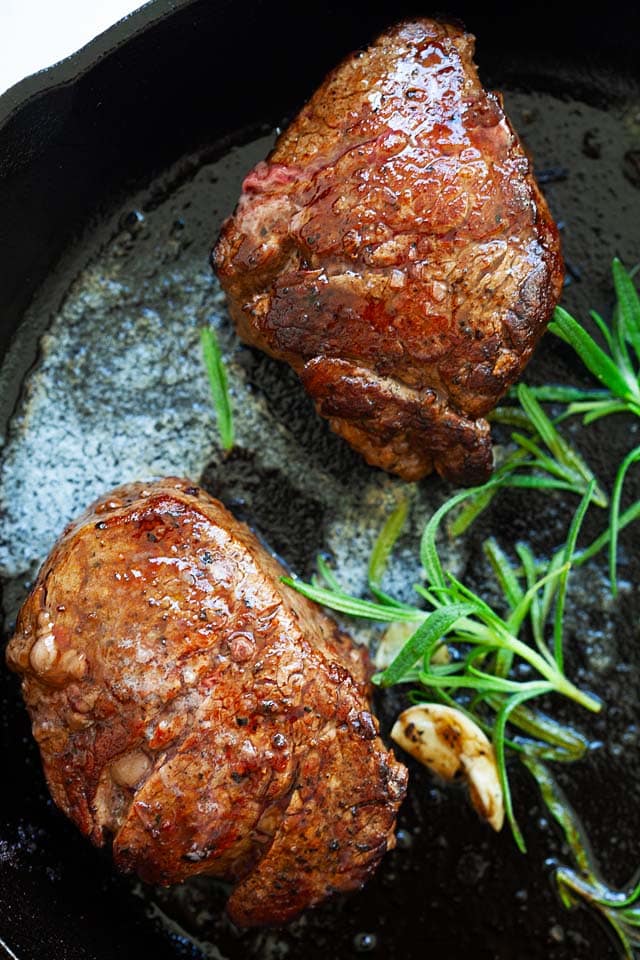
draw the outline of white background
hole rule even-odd
[[[0,0],[0,94],[19,80],[68,56],[123,17],[143,5],[143,0]]]

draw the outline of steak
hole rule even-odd
[[[280,136],[271,155],[246,176],[237,209],[225,223],[211,257],[241,339],[292,365],[323,418],[371,463],[413,481],[435,471],[459,484],[484,481],[493,467],[489,426],[484,418],[520,374],[546,326],[562,289],[563,269],[557,230],[532,174],[529,159],[504,113],[500,96],[482,89],[473,60],[474,38],[456,26],[424,19],[394,26],[366,50],[354,53],[330,74],[290,126]]]
[[[370,712],[368,656],[317,607],[279,581],[284,570],[222,505],[186,481],[172,478],[147,485],[134,484],[115,490],[68,527],[44,565],[21,613],[7,653],[8,665],[22,675],[22,686],[53,800],[97,846],[110,841],[117,866],[151,883],[172,884],[198,874],[214,875],[235,885],[226,909],[238,925],[283,923],[332,892],[359,889],[394,842],[395,816],[405,793],[407,773],[379,739],[377,722]]]

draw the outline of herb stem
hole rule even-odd
[[[626,475],[630,467],[640,459],[640,445],[629,452],[620,465],[616,476],[611,500],[610,523],[609,529],[611,534],[610,542],[609,561],[610,580],[612,593],[617,595],[617,548],[620,523],[619,513],[623,486]]]
[[[580,566],[587,562],[600,552],[610,541],[612,536],[612,529],[609,527],[588,546],[575,554],[572,562],[574,566]],[[640,500],[638,500],[623,513],[619,517],[618,527],[620,531],[636,520],[640,518]]]
[[[596,697],[577,688],[558,668],[551,665],[548,660],[527,644],[513,636],[509,636],[508,642],[503,642],[502,646],[508,646],[513,652],[531,665],[552,684],[553,688],[592,712],[600,712],[602,705]]]

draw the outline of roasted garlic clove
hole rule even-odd
[[[392,739],[415,758],[445,780],[450,781],[463,777],[467,782],[473,807],[497,832],[502,828],[504,817],[504,800],[497,767],[494,748],[482,730],[461,711],[441,704],[427,703],[410,707],[400,715],[391,732]]]

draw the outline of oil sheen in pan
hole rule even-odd
[[[389,590],[407,596],[417,575],[417,537],[426,516],[449,492],[436,480],[412,487],[369,468],[319,420],[290,370],[238,344],[206,256],[219,224],[238,194],[243,173],[266,152],[273,138],[263,136],[212,161],[194,161],[188,175],[170,175],[132,199],[117,217],[117,229],[90,260],[80,247],[74,253],[73,282],[49,322],[44,296],[32,308],[32,325],[48,328],[14,414],[2,456],[0,556],[8,628],[37,567],[67,522],[107,488],[128,480],[173,473],[191,475],[243,516],[298,573],[309,576],[317,550],[328,550],[343,584],[355,591],[363,587],[367,556],[382,520],[403,495],[412,498],[411,521],[389,572]],[[544,858],[561,853],[547,825],[537,824],[527,860],[520,859],[507,832],[497,838],[476,821],[460,794],[442,791],[414,766],[410,798],[400,818],[400,843],[362,895],[324,905],[282,931],[237,933],[222,916],[223,890],[204,879],[167,892],[130,885],[154,917],[166,917],[168,935],[181,938],[187,931],[209,956],[235,958],[348,956],[368,951],[411,960],[437,949],[447,957],[478,956],[478,942],[491,958],[527,960],[614,956],[602,934],[589,920],[564,914],[550,892]],[[567,298],[569,307],[604,306],[605,267],[614,249],[630,262],[640,248],[638,226],[611,209],[614,197],[629,190],[622,163],[606,154],[614,140],[623,155],[637,140],[629,115],[572,105],[547,95],[512,94],[506,104],[542,169],[550,170],[546,189],[556,216],[567,222],[566,249],[575,279]],[[610,780],[618,804],[617,776],[637,796],[637,772],[627,769],[619,750],[637,748],[637,710],[623,694],[627,682],[637,687],[637,664],[607,596],[604,576],[580,573],[573,632],[580,635],[582,651],[575,668],[619,707],[617,717],[592,733],[608,744],[566,787],[577,795],[596,777]],[[205,322],[215,326],[228,364],[237,433],[236,449],[226,459],[221,453],[199,351],[198,328]],[[629,836],[594,804],[584,812],[596,846],[623,860]],[[531,522],[520,502],[511,498],[489,519],[506,543],[530,533]],[[479,582],[487,574],[476,559],[483,528],[463,546],[449,545],[449,565]],[[562,531],[567,513],[561,502],[548,497],[538,546]],[[559,378],[551,340],[531,374]],[[517,781],[518,798],[534,823],[539,815],[533,793]],[[515,933],[526,926],[531,947],[511,953]],[[392,696],[379,704],[384,720],[390,721],[397,706]],[[597,143],[607,159],[606,172],[594,153]],[[505,914],[504,902],[518,904]]]
[[[177,188],[156,206],[146,197],[120,218],[119,231],[95,259],[82,267],[42,340],[36,365],[29,375],[3,451],[0,493],[3,516],[0,550],[0,573],[16,585],[5,591],[8,621],[14,616],[25,586],[67,522],[105,490],[129,480],[176,474],[204,480],[249,519],[291,566],[304,573],[322,544],[339,559],[342,572],[358,583],[376,528],[404,491],[403,485],[378,471],[368,470],[335,438],[317,426],[311,405],[300,401],[296,380],[284,367],[269,365],[267,392],[260,385],[261,359],[240,346],[225,311],[224,298],[207,262],[207,252],[220,223],[211,214],[221,190],[231,196],[239,187],[241,171],[267,152],[273,139],[265,136],[216,163],[204,166],[189,183]],[[201,358],[198,328],[207,323],[215,328],[229,368],[236,432],[235,450],[226,460],[221,453],[208,384]],[[273,388],[279,395],[274,405],[267,394]],[[292,556],[286,547],[297,540]]]

